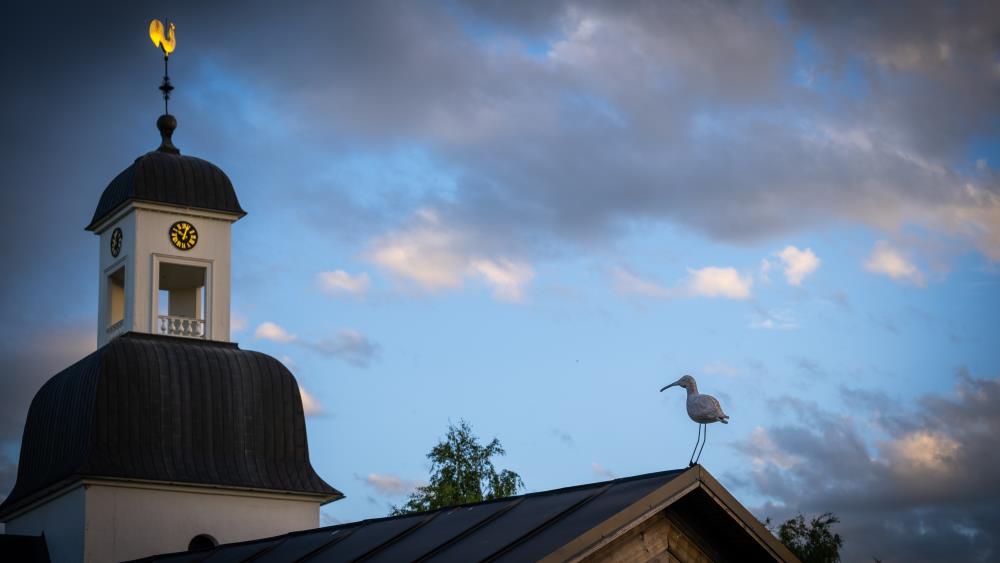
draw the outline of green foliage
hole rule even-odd
[[[432,461],[430,483],[418,488],[402,507],[393,507],[391,514],[396,515],[418,512],[462,504],[506,497],[516,494],[524,485],[519,475],[506,469],[498,472],[491,460],[492,457],[506,455],[503,447],[496,438],[484,446],[480,444],[467,421],[461,420],[457,426],[450,424],[445,440],[437,444],[426,457]]]
[[[804,563],[836,563],[840,561],[839,551],[843,543],[841,536],[831,531],[831,526],[840,522],[839,518],[831,513],[827,512],[813,519],[807,524],[804,518],[801,514],[781,524],[778,530],[779,540]],[[770,530],[770,518],[765,523]]]

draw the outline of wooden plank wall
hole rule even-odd
[[[584,559],[582,563],[634,563],[638,562],[655,563],[708,563],[714,560],[699,546],[699,541],[687,533],[682,526],[667,516],[665,512],[662,511]]]

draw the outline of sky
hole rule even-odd
[[[27,405],[43,381],[96,347],[98,239],[84,229],[106,184],[138,156],[156,147],[161,59],[145,32],[152,16],[176,23],[177,49],[171,59],[175,145],[226,170],[248,215],[233,226],[233,340],[282,360],[303,389],[312,464],[346,498],[322,508],[324,524],[385,515],[429,476],[426,454],[454,422],[466,419],[482,439],[499,438],[508,453],[497,464],[520,473],[529,492],[685,466],[697,435],[679,389],[657,390],[687,373],[721,402],[732,421],[710,427],[701,463],[762,520],[835,512],[847,561],[1000,560],[1000,222],[1000,4],[985,2],[566,2],[483,2],[130,3],[118,5],[5,2],[0,19],[3,123],[0,209],[4,230],[0,342],[0,496],[12,486]]]

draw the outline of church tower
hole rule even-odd
[[[183,154],[171,142],[177,120],[166,111],[156,122],[162,139],[158,148],[139,157],[112,180],[102,194],[87,229],[99,236],[98,349],[45,382],[31,403],[23,432],[16,485],[0,506],[0,517],[8,534],[43,537],[53,562],[118,561],[276,535],[318,526],[320,506],[344,496],[317,475],[310,463],[301,395],[293,375],[276,359],[229,342],[231,226],[245,215],[230,179],[215,164]],[[166,100],[172,88],[166,75],[162,89]],[[173,48],[172,24],[169,46],[160,44],[166,57]]]

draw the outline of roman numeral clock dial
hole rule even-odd
[[[198,239],[198,233],[194,226],[188,222],[184,221],[178,221],[171,226],[169,232],[169,237],[172,244],[177,248],[181,250],[189,250],[195,247]]]

